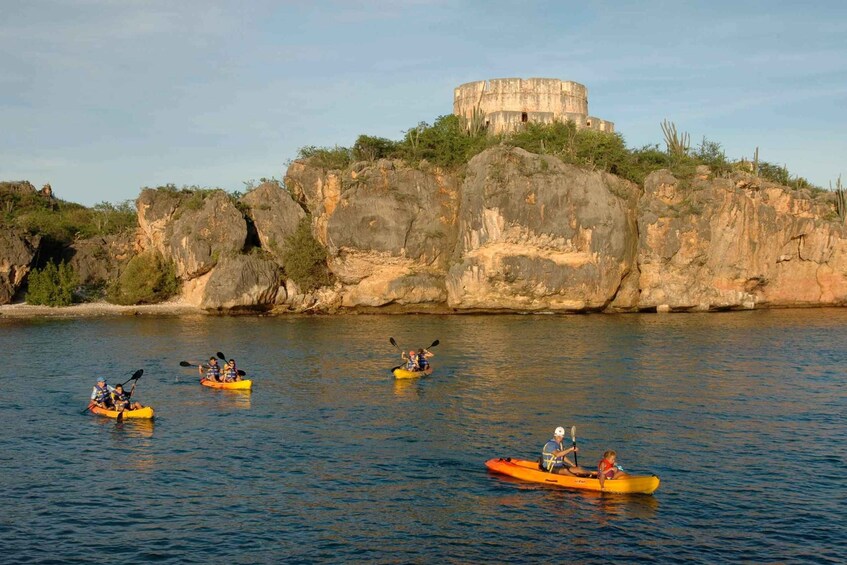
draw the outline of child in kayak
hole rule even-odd
[[[616,452],[613,450],[609,450],[603,453],[603,458],[598,464],[598,472],[597,477],[602,488],[605,480],[610,480],[627,478],[628,476],[621,467],[616,464]]]
[[[134,402],[130,400],[133,391],[132,390],[128,393],[124,391],[122,384],[117,384],[114,389],[111,395],[114,409],[120,412],[127,410],[137,410],[143,408],[142,404],[136,401]]]
[[[416,372],[421,370],[419,362],[419,356],[414,350],[410,350],[408,356],[406,354],[404,350],[401,354],[402,359],[406,361],[405,370]]]

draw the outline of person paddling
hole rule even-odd
[[[578,447],[565,447],[563,443],[565,435],[565,430],[562,426],[555,428],[553,438],[546,442],[542,449],[542,469],[550,473],[570,475],[584,477],[591,477],[591,472],[577,466],[565,456],[571,453],[578,453]]]
[[[108,385],[105,378],[101,377],[93,388],[90,398],[92,404],[102,408],[109,409],[113,408],[112,397],[112,393],[116,389]]]
[[[601,490],[606,480],[611,480],[627,478],[629,476],[620,466],[616,464],[616,452],[613,450],[609,450],[603,453],[603,458],[598,464],[598,473],[597,477],[600,483]]]
[[[213,382],[220,382],[221,378],[221,369],[219,365],[216,357],[210,357],[208,365],[205,372],[205,378]],[[202,375],[204,374],[203,365],[198,366],[198,372]]]
[[[428,369],[430,365],[427,359],[434,356],[434,353],[424,348],[420,348],[417,355],[418,362],[419,368],[423,371]]]
[[[419,363],[419,356],[414,350],[410,350],[407,357],[405,351],[400,354],[402,358],[406,363],[405,370],[416,372],[421,370]]]
[[[143,408],[143,405],[139,402],[135,401],[131,401],[131,396],[134,391],[134,383],[132,389],[128,393],[124,391],[122,384],[117,384],[114,389],[111,395],[114,409],[120,412],[127,410],[137,410]]]
[[[223,382],[236,382],[242,380],[238,373],[235,360],[230,358],[229,361],[224,365],[224,369]]]

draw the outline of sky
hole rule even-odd
[[[412,126],[452,112],[453,88],[465,82],[506,77],[545,77],[576,81],[589,87],[589,114],[612,121],[631,148],[662,142],[661,120],[671,120],[697,144],[704,137],[721,143],[730,158],[752,157],[757,146],[761,160],[787,165],[790,171],[824,187],[847,172],[847,1],[786,2],[570,1],[530,2],[437,0],[345,1],[56,0],[0,0],[0,180],[28,180],[38,187],[50,182],[56,197],[88,205],[135,199],[142,187],[170,184],[244,190],[246,182],[264,177],[282,179],[287,164],[302,146],[351,146],[360,133],[398,139]]]

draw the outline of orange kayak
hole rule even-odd
[[[239,390],[250,390],[252,386],[252,380],[245,380],[230,382],[217,382],[203,378],[199,381],[203,386],[220,389]]]
[[[577,489],[615,493],[627,493],[650,494],[657,490],[660,484],[660,479],[656,475],[644,476],[631,476],[627,478],[605,480],[602,489],[598,479],[555,474],[540,470],[537,462],[511,458],[495,458],[485,462],[486,467],[491,471],[531,482]]]
[[[148,406],[137,410],[124,410],[122,418],[127,419],[131,418],[138,419],[152,419],[154,416],[154,411],[152,407]],[[103,408],[93,404],[89,404],[89,410],[93,413],[102,416],[116,419],[120,413],[119,411]]]

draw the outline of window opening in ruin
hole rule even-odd
[[[522,112],[521,117],[521,122],[523,123],[527,123],[528,121],[528,116],[527,112]]]
[[[591,122],[589,119],[587,122],[586,120],[586,125],[590,127],[591,126]]]
[[[490,125],[490,120],[486,120],[485,123],[485,128],[488,129]]]

